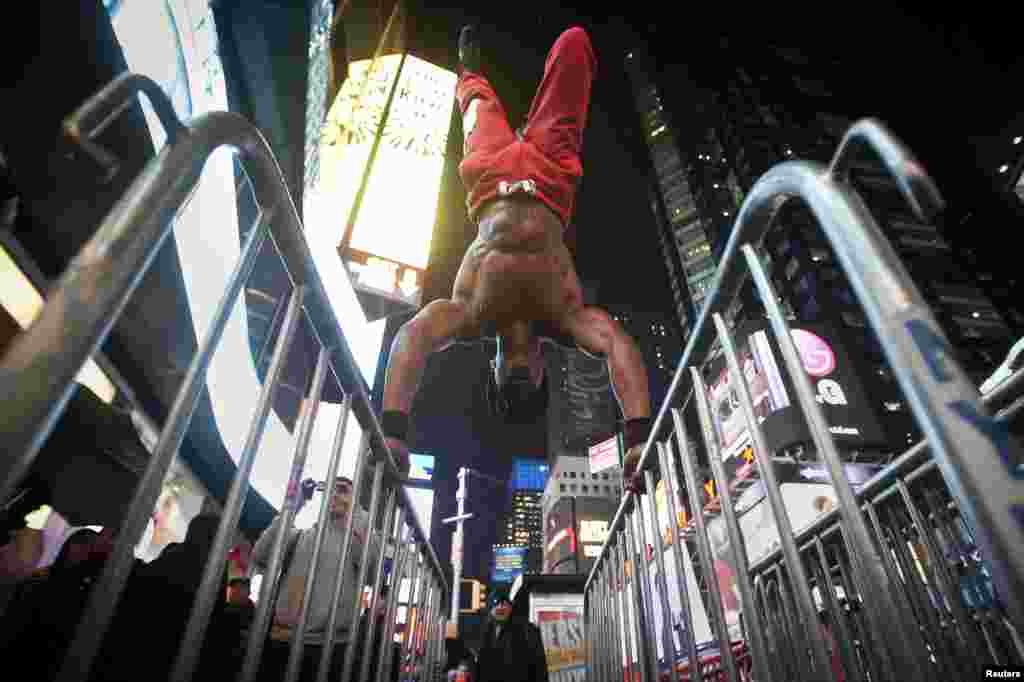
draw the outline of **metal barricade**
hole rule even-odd
[[[236,150],[252,181],[261,212],[242,249],[240,260],[176,397],[97,584],[62,665],[60,681],[85,681],[123,593],[134,560],[133,551],[144,531],[172,459],[184,439],[213,354],[262,244],[270,236],[294,283],[251,424],[171,676],[179,682],[192,679],[219,589],[222,572],[249,487],[249,477],[283,368],[302,321],[312,330],[320,349],[296,430],[296,446],[288,490],[298,491],[315,417],[327,381],[335,381],[345,395],[328,466],[327,491],[334,490],[348,418],[354,412],[364,433],[356,463],[351,520],[370,480],[370,529],[381,549],[371,575],[369,561],[370,537],[363,544],[357,585],[370,584],[372,591],[366,641],[345,646],[344,672],[353,673],[354,652],[372,641],[374,610],[385,576],[385,553],[395,548],[378,670],[381,680],[391,665],[388,645],[393,637],[401,579],[412,568],[414,607],[430,646],[411,646],[410,656],[427,671],[435,666],[443,652],[444,595],[450,590],[436,557],[416,517],[363,385],[357,379],[344,386],[342,376],[360,376],[340,323],[330,305],[303,234],[303,228],[275,158],[259,131],[239,115],[219,111],[182,124],[162,90],[147,78],[128,73],[109,84],[69,118],[65,131],[101,166],[111,171],[118,162],[92,140],[142,92],[148,97],[168,134],[168,143],[133,184],[65,272],[34,324],[16,339],[0,365],[0,448],[0,499],[6,499],[23,478],[59,418],[73,390],[78,369],[99,349],[173,227],[173,218],[192,192],[211,153],[224,146]],[[299,495],[293,491],[286,498],[239,680],[251,680],[256,674],[273,607],[269,597],[281,569],[284,541],[297,509]],[[325,494],[320,507],[315,542],[299,623],[293,633],[286,680],[298,679],[313,587],[324,542],[330,494]],[[344,570],[338,570],[317,680],[326,681],[335,628],[345,622],[354,636],[364,592],[358,589],[355,604],[341,604]],[[340,564],[347,569],[353,551],[353,523],[346,524]],[[358,679],[367,680],[371,656],[365,655]]]
[[[589,643],[588,679],[601,681],[671,679],[702,680],[879,680],[981,679],[980,666],[1024,663],[1020,632],[1024,622],[1024,517],[1021,448],[1006,428],[1021,405],[1022,372],[983,398],[954,361],[951,347],[891,246],[846,176],[853,155],[871,151],[882,162],[917,218],[928,219],[944,205],[936,187],[908,150],[879,122],[865,119],[849,129],[829,168],[806,160],[775,166],[756,183],[741,208],[721,262],[713,290],[688,341],[666,399],[658,412],[640,464],[646,492],[625,495],[586,584],[588,637],[602,640]],[[816,219],[864,312],[925,439],[854,491],[761,255],[761,245],[785,203],[798,199]],[[743,286],[752,284],[795,394],[795,406],[807,429],[814,453],[835,493],[835,507],[801,530],[792,527],[768,445],[738,354],[729,314]],[[710,360],[723,360],[771,514],[778,533],[779,547],[751,564],[738,520],[733,490],[723,464],[703,369]],[[710,512],[720,515],[735,576],[742,641],[734,641],[727,626],[705,521]],[[703,584],[703,601],[717,648],[713,653],[698,651],[687,579]],[[663,481],[673,542],[668,555],[657,523],[643,523],[658,480]],[[675,641],[669,594],[679,594],[683,636]],[[719,498],[713,509],[706,509],[702,487],[707,466]],[[636,617],[630,617],[617,595],[631,588]],[[683,502],[692,517],[683,528],[676,522]],[[691,576],[684,572],[686,554],[694,556]],[[668,584],[666,568],[675,566],[675,584]],[[1011,403],[993,416],[987,409]]]

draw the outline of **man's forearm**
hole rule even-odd
[[[431,348],[428,339],[418,332],[415,325],[407,323],[400,328],[393,342],[386,372],[383,400],[383,411],[399,411],[407,415],[411,411],[412,403],[416,395]]]
[[[619,402],[625,420],[650,417],[651,409],[649,388],[647,371],[641,353],[632,338],[624,333],[613,334],[611,346],[607,355],[607,360],[610,378],[615,395]]]

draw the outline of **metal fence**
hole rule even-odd
[[[390,578],[382,643],[393,641],[402,578],[411,581],[406,620],[418,626],[405,634],[401,661],[406,675],[426,680],[442,659],[448,588],[441,567],[418,521],[362,383],[341,378],[359,375],[341,326],[330,306],[303,235],[303,228],[274,156],[258,130],[240,116],[222,111],[182,124],[159,86],[142,76],[126,74],[103,89],[68,120],[65,131],[100,165],[112,171],[118,162],[92,140],[141,94],[147,95],[168,135],[168,143],[125,194],[62,277],[35,323],[15,341],[0,365],[0,445],[0,499],[7,499],[28,471],[71,396],[79,369],[99,349],[173,227],[173,219],[196,185],[209,156],[222,146],[235,149],[248,173],[262,210],[242,249],[241,256],[206,335],[202,338],[118,533],[114,549],[93,589],[58,679],[69,682],[86,679],[117,608],[134,561],[133,550],[143,534],[171,462],[186,435],[213,354],[265,240],[271,238],[294,284],[252,421],[170,678],[179,681],[192,679],[216,599],[221,599],[221,577],[249,486],[249,477],[283,369],[303,320],[315,337],[320,351],[299,420],[289,491],[298,491],[316,414],[328,381],[335,381],[345,395],[328,467],[326,490],[334,490],[348,418],[353,411],[364,433],[353,478],[353,510],[368,496],[371,529],[381,549],[374,566],[369,566],[370,537],[361,546],[353,544],[353,523],[347,524],[340,564],[348,570],[355,552],[361,551],[357,584],[372,586],[367,616],[371,624],[384,581]],[[279,579],[287,531],[294,520],[299,494],[289,494],[282,509],[283,522],[274,542],[240,677],[249,681],[256,675],[273,607],[269,596]],[[286,680],[298,679],[312,590],[324,541],[330,494],[325,494],[320,506],[315,547],[298,626],[294,627]],[[350,621],[353,634],[364,595],[359,589],[353,604],[341,604],[344,570],[338,571],[317,680],[327,680],[327,661],[337,624]],[[364,640],[344,646],[345,679],[367,679],[372,657],[364,655],[361,670],[353,671],[356,650],[368,652],[375,632],[367,626]],[[382,644],[376,669],[380,679],[389,679],[391,658]],[[389,546],[393,554],[390,573],[385,568]]]
[[[688,342],[666,400],[659,410],[641,462],[646,492],[625,495],[586,584],[588,680],[674,679],[771,680],[980,680],[982,664],[1020,665],[1024,657],[1021,639],[1024,567],[1021,451],[1007,424],[1020,406],[1022,375],[1016,375],[984,399],[956,363],[943,333],[866,206],[849,184],[848,169],[855,156],[871,153],[884,165],[915,215],[925,221],[943,207],[939,192],[911,154],[878,121],[864,120],[850,128],[829,167],[801,160],[780,164],[760,178],[740,210],[711,295]],[[800,357],[760,248],[786,202],[800,201],[815,217],[862,308],[925,438],[855,491]],[[777,344],[813,446],[809,449],[834,489],[835,508],[795,534],[773,464],[783,453],[771,452],[737,353],[736,333],[727,318],[742,287],[752,284]],[[779,539],[779,548],[751,564],[721,452],[702,367],[723,357]],[[705,463],[720,497],[714,511],[724,523],[732,565],[736,567],[740,634],[728,625],[713,563],[703,491]],[[668,554],[652,499],[658,479],[664,483],[672,543]],[[706,607],[715,645],[703,651],[694,634],[694,610]],[[685,570],[691,549],[695,556],[692,573],[705,588],[699,605],[688,594]],[[679,600],[683,636],[674,636],[671,597]],[[690,532],[677,526],[682,501],[689,508]],[[992,417],[989,409],[1011,403]]]

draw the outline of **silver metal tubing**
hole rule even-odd
[[[258,216],[242,250],[239,261],[229,280],[228,287],[218,305],[204,339],[190,365],[154,450],[134,494],[112,552],[104,566],[101,576],[91,595],[66,657],[60,681],[85,679],[112,618],[135,560],[134,549],[142,537],[157,500],[168,469],[183,440],[200,394],[207,369],[225,328],[231,311],[254,266],[261,247],[268,233],[267,226],[273,215],[265,209]]]
[[[351,679],[356,650],[355,641],[355,625],[361,608],[368,571],[368,565],[372,543],[372,535],[380,509],[383,490],[382,486],[385,464],[379,461],[374,468],[374,473],[367,531],[363,546],[360,555],[354,599],[351,612],[344,616],[350,623],[348,631],[348,640],[344,648],[344,661],[342,676],[343,681]],[[333,631],[326,633],[325,652],[333,642]],[[359,499],[354,499],[354,509],[359,503]]]
[[[415,551],[415,545],[408,542],[407,533],[402,529],[396,551],[392,570],[381,650],[378,655],[378,677],[381,681],[390,679],[389,673],[392,662],[392,656],[397,608],[400,585],[405,573],[408,556]]]
[[[663,649],[666,661],[675,678],[675,667],[678,659],[672,626],[672,613],[668,595],[670,587],[666,578],[666,566],[664,558],[665,548],[656,508],[650,515],[650,533],[652,537],[658,575],[657,592],[660,600],[657,606],[662,612],[662,632],[653,634],[664,638]],[[653,474],[649,469],[643,472],[646,489],[652,493],[655,489],[655,483]],[[669,530],[675,530],[675,518],[669,517]],[[660,452],[663,446],[659,441],[656,446]],[[683,581],[682,589],[686,590],[686,585]],[[675,539],[678,543],[678,532]],[[662,476],[666,475],[662,469]]]
[[[610,592],[613,599],[611,612],[613,632],[615,638],[614,645],[613,673],[616,680],[623,679],[627,669],[623,661],[624,657],[628,656],[628,649],[626,645],[626,623],[624,615],[622,596],[623,586],[619,576],[617,558],[617,554],[613,552],[606,561],[606,571]]]
[[[174,682],[190,682],[195,668],[215,601],[224,597],[220,592],[227,553],[241,514],[241,509],[249,490],[249,479],[271,406],[274,393],[277,389],[287,356],[300,321],[306,290],[302,285],[293,289],[284,321],[261,392],[256,410],[245,445],[239,459],[237,472],[224,507],[216,535],[205,566],[196,599],[193,605],[183,641],[171,677]]]
[[[727,362],[731,386],[735,387],[751,444],[772,513],[779,532],[787,574],[791,577],[797,605],[810,647],[814,668],[815,679],[826,680],[829,675],[830,666],[817,625],[817,618],[804,566],[797,549],[790,520],[781,493],[769,450],[761,426],[756,417],[750,392],[738,360],[732,334],[721,315],[716,313],[712,318]]]
[[[699,670],[699,659],[689,594],[687,575],[683,558],[683,541],[678,519],[681,511],[676,504],[683,498],[678,491],[679,477],[675,463],[675,459],[670,438],[657,449],[664,482],[668,509],[670,516],[670,527],[672,534],[672,546],[681,605],[683,622],[685,629],[685,642],[681,635],[680,643],[689,655],[690,670]],[[684,430],[679,430],[680,424],[676,422],[676,439],[685,439]]]
[[[282,508],[262,586],[260,597],[250,628],[249,640],[241,678],[242,682],[250,682],[258,671],[266,636],[276,604],[271,603],[276,593],[276,586],[287,578],[281,574],[287,538],[291,535],[295,515],[298,511],[302,494],[300,484],[307,457],[309,443],[319,406],[328,367],[328,351],[321,346],[309,393],[309,398],[305,404],[298,429],[296,452],[291,468],[286,495]]]
[[[713,557],[704,517],[703,502],[695,453],[691,451],[684,425],[678,420],[675,425],[677,443],[683,468],[683,477],[696,529],[695,539],[701,566],[701,571],[707,583],[714,631],[719,641],[721,661],[730,682],[738,680],[736,664],[723,606],[721,595],[714,581],[715,572],[713,562]],[[699,665],[695,668],[691,668],[691,678],[700,669]],[[671,441],[669,441],[668,459],[672,460]],[[695,637],[692,628],[689,637]]]
[[[330,667],[330,662],[333,655],[333,635],[327,640],[326,635],[337,630],[345,577],[352,565],[354,529],[357,517],[357,511],[360,507],[366,480],[367,465],[371,465],[368,434],[364,430],[356,459],[353,486],[352,503],[349,513],[343,539],[339,563],[335,576],[325,637],[317,670],[317,682],[326,682]],[[302,653],[300,645],[293,640],[289,657],[289,671],[294,665],[298,671],[301,662]],[[378,480],[379,466],[374,466],[374,495],[379,484]],[[345,617],[349,618],[351,626],[351,613],[346,613]]]
[[[892,602],[895,586],[889,583],[878,552],[870,536],[823,412],[815,397],[815,392],[805,371],[777,295],[753,247],[748,244],[741,247],[754,283],[767,312],[771,326],[799,404],[806,419],[817,452],[835,492],[844,535],[852,547],[852,569],[871,594],[888,597],[886,601]],[[928,674],[918,663],[916,653],[922,650],[923,643],[913,630],[907,632],[898,622],[886,617],[881,610],[871,609],[869,615],[872,621],[873,643],[877,650],[891,648],[890,655],[902,678],[924,682]],[[791,534],[788,527],[783,537]]]
[[[628,545],[634,552],[634,583],[637,600],[636,604],[641,616],[638,620],[643,637],[640,641],[645,659],[648,680],[656,681],[658,677],[658,662],[656,640],[657,634],[654,629],[654,607],[649,576],[647,553],[647,545],[642,531],[643,507],[644,495],[635,495],[634,506],[625,526]],[[635,552],[638,545],[640,552]]]
[[[714,483],[721,502],[721,508],[729,541],[729,549],[736,571],[746,638],[750,643],[753,659],[753,666],[758,680],[771,680],[762,636],[763,631],[752,594],[749,570],[749,560],[744,539],[736,515],[729,480],[724,470],[717,436],[713,424],[705,386],[699,371],[691,366],[691,374],[694,390],[696,407]],[[682,414],[677,410],[673,410],[674,422],[682,427]]]
[[[313,592],[320,570],[320,558],[327,533],[327,526],[330,522],[330,511],[344,444],[352,402],[352,396],[346,393],[342,406],[339,422],[335,432],[327,471],[325,491],[321,498],[310,565],[304,590],[302,604],[290,647],[300,649],[297,655],[301,657],[306,634]],[[356,466],[357,474],[361,469],[362,457],[358,457]],[[344,566],[346,555],[344,547],[342,553],[342,565]]]
[[[636,604],[635,596],[631,603],[627,596],[628,590],[626,573],[626,561],[632,553],[632,548],[627,549],[624,532],[620,530],[617,534],[617,541],[615,547],[615,554],[618,576],[621,581],[622,613],[626,645],[626,664],[625,668],[628,675],[628,679],[632,682],[635,674],[635,665],[643,666],[643,655],[635,652],[634,641],[639,645],[642,635],[636,629],[636,617],[631,615],[631,611],[628,607],[630,603]],[[634,665],[634,653],[637,661]],[[633,615],[637,611],[634,606]]]
[[[381,550],[379,554],[374,574],[374,579],[367,612],[367,626],[362,645],[363,654],[358,678],[361,682],[367,680],[371,666],[372,652],[376,627],[376,612],[379,595],[383,583],[387,549],[392,539],[392,531],[396,515],[400,523],[404,521],[405,509],[396,506],[397,493],[395,488],[390,488],[387,506],[387,517],[381,532]],[[353,638],[353,644],[359,645]]]
[[[814,570],[816,583],[822,596],[823,603],[829,615],[829,625],[832,635],[832,639],[837,647],[845,681],[858,682],[863,679],[862,672],[856,664],[856,659],[850,647],[853,640],[850,635],[845,616],[838,602],[825,549],[820,536],[816,536],[814,542],[814,554],[817,556],[811,559],[811,565]]]

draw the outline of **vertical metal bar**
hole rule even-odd
[[[411,618],[408,619],[407,632],[408,653],[410,661],[410,676],[417,677],[417,659],[418,633],[423,617],[427,569],[425,564],[421,564],[417,580],[410,587],[410,606]]]
[[[762,635],[763,631],[752,594],[749,570],[750,564],[743,535],[737,519],[728,478],[723,468],[720,450],[707,397],[707,389],[698,369],[690,367],[698,416],[707,450],[707,455],[715,485],[718,492],[730,547],[730,551],[737,573],[737,583],[740,593],[741,611],[747,637],[751,645],[755,675],[759,681],[771,679]],[[681,429],[683,422],[682,413],[673,408],[673,418]]]
[[[946,637],[946,630],[943,625],[944,614],[932,604],[927,584],[923,583],[917,572],[914,560],[910,555],[899,519],[891,513],[889,527],[884,529],[885,537],[891,542],[896,562],[905,579],[906,592],[917,621],[927,634],[926,638],[937,661],[951,677],[961,679],[970,674],[958,668],[962,661],[957,657],[951,657],[949,652],[950,644]]]
[[[930,531],[927,523],[916,506],[904,481],[898,478],[895,483],[909,514],[918,536],[931,555],[931,572],[935,588],[945,594],[951,612],[950,616],[954,627],[954,631],[958,632],[964,650],[973,652],[974,674],[983,675],[977,653],[983,649],[982,641],[977,637],[977,632],[973,628],[973,620],[963,607],[959,593],[959,585],[955,586],[949,573],[944,554]]]
[[[310,390],[310,402],[306,403],[298,429],[296,452],[290,471],[286,495],[282,507],[259,600],[250,629],[243,670],[241,677],[242,682],[250,682],[257,674],[267,632],[276,604],[271,603],[275,594],[275,585],[285,580],[287,576],[281,575],[284,551],[300,502],[301,495],[300,482],[307,458],[309,443],[319,406],[328,367],[329,351],[321,346],[318,357]]]
[[[687,651],[690,663],[690,670],[699,670],[699,659],[689,594],[687,575],[683,558],[682,535],[678,520],[680,511],[677,507],[677,501],[683,498],[677,493],[680,479],[676,467],[671,438],[657,449],[663,477],[670,518],[670,527],[672,534],[672,545],[682,611],[682,616],[686,630],[681,636],[680,643]],[[676,422],[675,429],[677,440],[681,443],[686,441],[685,430],[680,430],[681,423]],[[685,633],[686,641],[681,638]],[[693,502],[690,506],[695,508]]]
[[[786,678],[785,671],[780,668],[780,662],[783,658],[781,651],[781,644],[777,639],[778,627],[776,615],[770,607],[765,587],[765,582],[763,574],[758,574],[754,579],[754,590],[760,605],[760,610],[763,614],[763,622],[765,626],[765,642],[772,679],[781,680]]]
[[[375,464],[367,531],[365,541],[361,552],[352,610],[345,618],[350,622],[348,641],[344,648],[344,655],[342,680],[350,680],[354,663],[355,650],[354,641],[354,630],[361,607],[368,570],[368,562],[372,544],[371,537],[380,509],[383,479],[386,462],[382,459]],[[334,632],[330,631],[326,633],[325,645],[321,660],[322,668],[333,642]],[[355,499],[353,509],[359,505],[359,500]],[[355,520],[354,512],[351,519]]]
[[[822,598],[830,617],[832,638],[836,645],[843,668],[844,679],[850,682],[858,681],[863,679],[862,672],[856,664],[856,660],[850,647],[852,641],[844,616],[838,603],[829,565],[820,534],[814,536],[814,546],[817,559],[817,563],[812,561],[812,566],[815,570],[816,581],[822,594]]]
[[[363,655],[358,678],[361,682],[367,679],[370,669],[371,655],[376,627],[376,610],[380,591],[383,584],[385,563],[388,546],[390,542],[396,515],[400,523],[404,523],[405,509],[397,506],[398,488],[394,486],[389,492],[386,510],[385,522],[381,530],[381,537],[380,550],[374,576],[373,586],[369,602],[367,616],[367,626],[363,644]]]
[[[894,586],[889,583],[878,549],[872,541],[852,488],[843,468],[842,462],[823,412],[815,397],[815,392],[805,371],[777,296],[754,248],[748,244],[741,247],[754,282],[767,311],[770,323],[796,394],[797,400],[806,419],[819,457],[824,464],[835,493],[846,541],[852,545],[852,568],[857,580],[865,586],[871,594],[879,596],[890,604],[894,599]],[[923,642],[916,630],[904,628],[898,619],[886,618],[881,609],[871,609],[869,616],[874,647],[881,652],[891,649],[888,654],[902,679],[925,682],[929,674],[920,665],[916,653],[922,649]]]
[[[669,587],[667,582],[664,555],[665,549],[655,502],[655,508],[651,516],[651,533],[654,540],[654,546],[655,558],[658,571],[658,582],[657,589],[659,596],[659,606],[662,611],[662,632],[658,633],[664,638],[663,648],[666,660],[674,674],[675,666],[678,657],[675,645],[672,627],[672,614],[668,594]],[[653,472],[646,469],[643,473],[647,490],[653,493],[655,486]],[[675,519],[669,516],[669,529],[675,529]],[[659,441],[655,445],[660,458],[663,446]],[[662,477],[665,478],[665,470],[661,469]]]
[[[202,645],[215,600],[222,597],[220,589],[228,547],[239,521],[242,507],[249,490],[249,479],[275,392],[278,386],[288,353],[300,321],[306,289],[301,285],[293,289],[285,318],[261,392],[247,439],[238,463],[238,469],[222,513],[222,517],[206,563],[197,596],[192,608],[181,647],[171,677],[174,682],[187,682],[191,679]]]
[[[154,508],[168,469],[183,440],[204,384],[203,380],[241,290],[250,276],[268,232],[267,225],[274,213],[267,208],[257,216],[223,295],[194,357],[173,404],[153,453],[137,486],[110,556],[105,564],[100,578],[91,594],[57,680],[61,682],[75,682],[87,678],[93,660],[118,604],[130,571],[135,561],[134,552]]]
[[[634,650],[633,643],[641,641],[639,634],[636,630],[635,618],[631,618],[628,604],[626,582],[626,562],[632,550],[626,550],[626,539],[622,530],[616,533],[617,541],[615,550],[621,584],[621,594],[623,601],[622,613],[626,636],[626,668],[630,682],[634,681]],[[642,655],[636,655],[637,663],[642,665]],[[635,569],[631,573],[635,577]]]
[[[641,641],[644,648],[648,680],[656,681],[658,677],[658,661],[654,627],[654,607],[649,577],[646,540],[643,531],[643,500],[645,495],[633,494],[633,513],[626,512],[625,527],[630,547],[634,552],[639,544],[639,551],[634,562],[636,570],[634,574],[638,600],[637,605],[642,616],[639,620],[644,636]]]
[[[815,662],[810,658],[806,627],[801,627],[802,614],[794,603],[793,595],[792,582],[784,570],[784,564],[776,564],[776,576],[779,593],[779,597],[786,619],[796,663],[802,679],[814,679],[816,672],[814,668]],[[816,626],[818,621],[816,614],[811,622]]]
[[[711,602],[715,633],[719,640],[722,663],[730,681],[734,682],[738,679],[736,665],[720,592],[714,578],[713,556],[703,514],[703,505],[696,458],[696,454],[691,452],[684,426],[680,421],[675,424],[677,440],[684,473],[684,478],[696,529],[696,542],[702,571],[708,586],[708,596]],[[691,680],[700,668],[699,664],[694,668],[693,661],[696,655],[691,653]],[[685,583],[682,587],[684,593],[687,589]]]
[[[389,674],[393,656],[395,624],[398,600],[398,594],[410,552],[410,546],[404,529],[401,530],[396,549],[396,554],[391,576],[391,581],[389,589],[388,602],[381,650],[378,654],[378,680],[390,680]]]
[[[325,490],[321,499],[310,565],[297,624],[292,635],[292,642],[290,648],[298,647],[301,658],[301,648],[304,644],[314,586],[320,572],[320,558],[327,533],[332,498],[335,487],[353,399],[351,393],[344,396],[340,417],[333,440],[326,478]],[[361,463],[357,457],[356,469],[357,473],[361,470]],[[342,567],[345,560],[345,546],[342,548]]]
[[[421,665],[417,667],[416,662],[419,658],[419,654],[421,625],[424,621],[424,615],[427,610],[427,598],[428,576],[429,572],[425,561],[421,568],[416,596],[416,604],[415,611],[416,617],[410,643],[411,655],[413,663],[414,675],[417,671],[422,669]]]
[[[424,624],[420,637],[423,654],[422,674],[420,678],[421,682],[429,682],[433,676],[434,671],[430,651],[433,640],[431,634],[435,624],[439,592],[435,582],[429,578],[427,586],[429,596],[428,607],[425,611]]]
[[[595,581],[589,586],[585,588],[587,592],[586,603],[591,608],[590,616],[587,621],[585,636],[589,647],[589,660],[586,678],[588,682],[603,682],[604,678],[603,672],[603,660],[601,654],[603,647],[603,623],[601,611],[603,585],[600,570],[596,575]]]
[[[616,681],[623,680],[625,673],[623,666],[624,648],[622,610],[622,605],[620,597],[620,584],[616,568],[617,560],[610,547],[605,560],[605,574],[610,600],[610,620],[611,634],[613,638],[612,650],[611,671],[613,677]]]
[[[413,561],[410,567],[411,569],[409,582],[410,590],[406,606],[404,631],[400,648],[400,661],[403,665],[407,659],[412,637],[410,632],[412,617],[414,597],[417,584],[421,570],[422,570],[418,543],[416,551],[412,557]]]
[[[867,606],[860,586],[852,579],[848,566],[849,547],[845,545],[836,548],[836,557],[840,580],[846,594],[848,602],[857,607],[854,612],[853,623],[857,629],[859,640],[859,650],[865,661],[864,665],[868,670],[868,675],[871,680],[893,679],[893,672],[888,660],[880,661],[878,654],[882,653],[875,650],[870,645],[869,625],[863,612]],[[879,540],[881,548],[886,549],[885,535],[880,535]],[[888,667],[883,673],[880,665],[883,661]],[[917,622],[911,618],[912,626],[917,628]],[[906,606],[908,617],[910,617],[909,605]],[[899,597],[903,597],[902,592],[898,590]]]
[[[783,558],[788,574],[793,580],[793,589],[809,643],[814,664],[814,679],[825,680],[829,675],[829,663],[817,625],[817,616],[809,588],[809,582],[795,542],[793,530],[781,493],[771,458],[761,427],[754,412],[750,392],[738,360],[732,334],[721,315],[716,313],[713,319],[729,370],[730,384],[735,386],[754,453],[780,536]],[[797,355],[794,373],[805,380],[804,388],[810,390]],[[833,449],[838,469],[843,471],[837,455]],[[780,314],[778,310],[770,310],[769,317]],[[754,253],[754,262],[751,267],[759,266]],[[833,479],[843,481],[843,473]],[[809,408],[801,401],[801,405],[806,412]],[[784,354],[787,364],[791,358]],[[792,352],[796,352],[789,338]],[[777,320],[772,318],[773,328]]]
[[[361,502],[366,479],[366,467],[370,465],[370,430],[363,430],[354,469],[352,501],[344,534],[339,562],[334,578],[329,616],[325,634],[325,638],[317,668],[317,682],[326,682],[333,653],[333,635],[337,627],[346,572],[350,570],[353,548],[354,528],[357,517],[357,510],[361,509]],[[302,656],[301,644],[293,640],[289,657],[288,673],[294,669],[297,676],[300,669]],[[376,483],[379,469],[375,468],[373,479]],[[286,682],[295,682],[295,680],[286,676]],[[300,618],[300,622],[305,622],[305,618]],[[329,536],[325,535],[323,541]],[[375,489],[372,494],[377,494]]]

